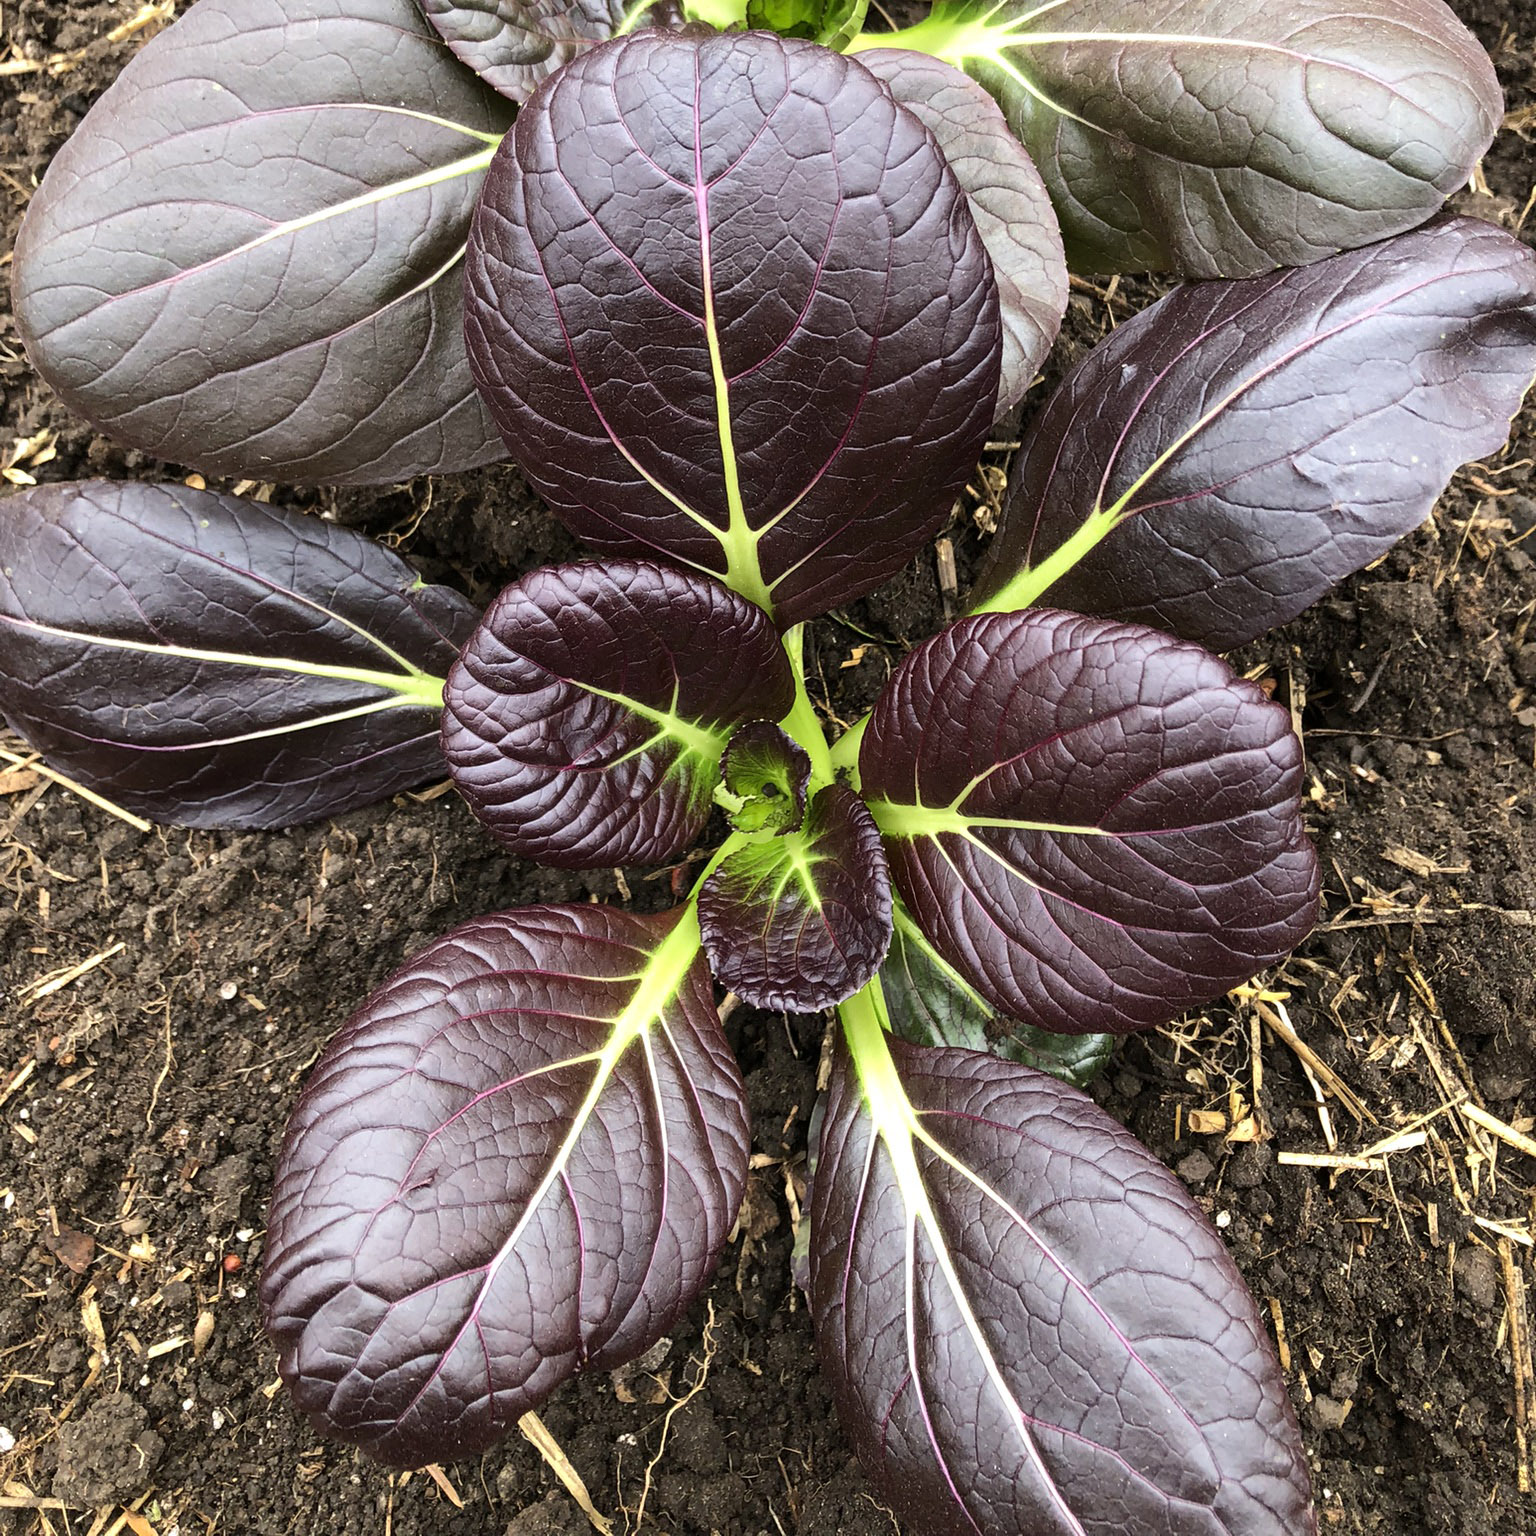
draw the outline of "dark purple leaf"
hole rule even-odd
[[[1068,295],[1068,276],[1059,225],[1041,176],[989,93],[960,71],[930,56],[904,49],[876,49],[859,53],[859,60],[888,85],[897,101],[908,108],[934,135],[963,191],[992,263],[998,285],[1003,333],[1002,373],[996,412],[998,418],[1021,402],[1058,334]]]
[[[947,513],[993,419],[1000,337],[991,267],[958,188],[931,139],[860,64],[816,46],[759,32],[700,37],[650,31],[586,51],[533,95],[492,167],[471,237],[466,327],[475,372],[515,457],[570,528],[603,551],[659,556],[719,576],[786,626],[867,591],[902,567]]]
[[[438,738],[443,678],[476,619],[474,606],[447,588],[426,585],[410,566],[359,533],[316,519],[229,496],[171,486],[89,482],[36,487],[0,501],[0,711],[55,767],[127,808],[158,820],[203,827],[282,827],[331,816],[388,796],[445,771]]]
[[[756,721],[743,726],[732,737],[721,759],[721,780],[726,791],[743,803],[728,812],[732,825],[741,832],[771,831],[776,834],[797,831],[803,822],[812,767],[809,756],[785,731],[767,721]]]
[[[878,831],[859,795],[836,783],[816,792],[801,830],[749,844],[728,856],[699,890],[698,909],[703,941],[716,977],[751,1006],[809,1013],[848,998],[875,974],[890,942],[892,917],[889,874]]]
[[[820,1355],[844,1426],[878,1491],[913,1536],[1310,1536],[1316,1529],[1304,1456],[1282,1376],[1252,1298],[1215,1232],[1175,1177],[1081,1093],[1033,1070],[965,1050],[929,1050],[895,1042],[869,1051],[883,1069],[859,1080],[845,1046],[837,1055],[812,1189],[810,1295]]]
[[[990,1053],[1051,1074],[1074,1086],[1084,1087],[1098,1075],[1112,1055],[1116,1037],[1106,1034],[1066,1034],[1037,1028],[1002,1016],[941,956],[899,901],[894,902],[892,939],[879,973],[891,1033],[911,1043],[928,1046],[952,1046]]]
[[[202,0],[134,57],[55,158],[30,207],[14,252],[16,321],[37,370],[79,414],[145,452],[224,475],[370,484],[473,467],[503,454],[472,383],[461,334],[462,248],[486,166],[512,114],[508,105],[454,61],[410,0]]]
[[[586,868],[672,860],[699,835],[709,814],[721,755],[735,726],[787,712],[794,698],[793,679],[777,635],[764,613],[715,581],[643,562],[611,561],[539,569],[504,591],[488,611],[448,679],[442,741],[456,785],[493,835],[518,854],[557,867]]]
[[[1046,593],[1052,604],[1156,624],[1219,649],[1232,648],[1295,616],[1337,581],[1375,558],[1422,521],[1458,464],[1499,448],[1536,368],[1536,252],[1482,221],[1451,218],[1360,252],[1268,277],[1183,287],[1119,328],[1071,374],[1044,410],[1012,475],[1001,525],[978,585],[977,607],[1013,608]]]
[[[539,82],[594,42],[609,38],[624,17],[625,7],[621,0],[419,0],[420,7],[457,57],[491,86],[514,102],[523,102]]]
[[[1078,271],[1171,270],[1191,276],[1243,276],[1311,261],[1413,228],[1465,183],[1502,120],[1502,97],[1488,55],[1440,0],[1128,0],[1009,0],[1003,4],[946,10],[902,40],[964,66],[993,91],[1044,177],[1060,214],[1070,264]]]
[[[1032,1026],[1069,1033],[1121,1033],[1154,1026],[1214,997],[1290,952],[1314,923],[1318,896],[1317,861],[1301,820],[1302,755],[1286,712],[1210,653],[1152,630],[1053,611],[966,617],[914,651],[896,672],[872,712],[859,757],[863,792],[885,837],[895,882],[906,905],[945,960],[1002,1013]]]
[[[579,1369],[610,1369],[641,1354],[677,1322],[712,1270],[741,1202],[750,1137],[743,1084],[720,1027],[692,913],[646,918],[599,906],[529,908],[472,920],[422,952],[374,993],[325,1050],[293,1112],[277,1172],[261,1286],[264,1321],[281,1349],[280,1369],[298,1405],[321,1431],[356,1444],[389,1465],[412,1466],[481,1452]]]

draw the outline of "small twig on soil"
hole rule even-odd
[[[119,942],[79,963],[48,975],[24,987],[18,995],[18,1001],[24,1006],[30,1006],[74,983],[94,969],[126,948],[124,941]]]
[[[94,805],[133,826],[139,831],[147,833],[153,830],[152,823],[116,805],[111,801],[62,774],[35,758],[24,758],[0,747],[0,758],[16,766],[25,766],[41,774]]]
[[[1374,1115],[1345,1082],[1299,1037],[1282,1004],[1269,1005],[1255,997],[1250,1004],[1262,1020],[1322,1082],[1358,1123],[1377,1123]]]
[[[1460,1113],[1474,1123],[1528,1156],[1536,1159],[1536,1140],[1523,1134],[1475,1104],[1460,1105]]]
[[[583,1480],[547,1427],[536,1413],[530,1411],[519,1419],[519,1428],[536,1449],[601,1536],[613,1536],[613,1525],[596,1510]]]
[[[1509,1341],[1513,1366],[1515,1393],[1515,1421],[1518,1489],[1523,1494],[1531,1492],[1531,1476],[1528,1429],[1530,1405],[1529,1401],[1531,1366],[1523,1280],[1515,1264],[1510,1242],[1502,1237],[1498,1245],[1504,1282]]]

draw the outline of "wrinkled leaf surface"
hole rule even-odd
[[[975,224],[991,258],[998,286],[1003,334],[1002,371],[996,414],[999,418],[1020,402],[1057,337],[1068,296],[1068,276],[1059,225],[1043,180],[992,97],[967,75],[937,59],[906,49],[876,49],[858,54],[859,60],[887,84],[896,98],[932,132],[965,193]]]
[[[810,44],[759,33],[697,37],[651,31],[586,51],[533,95],[492,167],[471,240],[466,328],[476,374],[514,455],[566,524],[601,550],[663,557],[720,577],[788,625],[866,591],[901,568],[945,516],[984,439],[996,396],[1000,333],[990,264],[951,172],[917,121],[858,63]]]
[[[1014,470],[997,536],[978,584],[977,606],[1010,606],[1007,583],[1042,591],[1058,606],[1148,622],[1225,651],[1293,617],[1341,578],[1367,564],[1422,521],[1459,463],[1499,448],[1536,368],[1536,251],[1480,220],[1452,219],[1313,266],[1238,283],[1186,285],[1120,327],[1070,375],[1042,413]]]
[[[391,795],[445,771],[438,735],[443,678],[476,620],[474,606],[448,588],[426,585],[410,566],[366,537],[337,525],[241,499],[182,487],[99,481],[34,487],[0,501],[0,712],[58,769],[124,807],[156,820],[201,827],[282,827],[337,814]]]
[[[785,833],[798,830],[804,819],[811,768],[809,756],[786,732],[766,721],[750,722],[734,733],[721,759],[721,780],[726,790],[744,803],[727,814],[737,831]]]
[[[419,0],[422,10],[458,58],[498,92],[521,104],[541,80],[593,43],[608,38],[623,18],[626,6],[619,0]]]
[[[1003,1014],[1037,1027],[1069,1033],[1122,1033],[1166,1022],[1289,953],[1313,925],[1318,899],[1317,861],[1301,820],[1302,758],[1286,712],[1209,652],[1151,630],[1051,610],[964,618],[908,656],[876,704],[859,754],[863,790],[882,831],[901,898],[944,959]]]
[[[1499,125],[1504,106],[1492,65],[1475,39],[1441,0],[1073,0],[1009,0],[1005,5],[944,5],[932,25],[934,52],[965,67],[993,91],[1047,181],[1061,218],[1070,263],[1077,271],[1170,270],[1191,276],[1247,276],[1281,265],[1299,265],[1412,228],[1466,181]]]
[[[610,1369],[641,1354],[675,1323],[711,1272],[741,1202],[750,1136],[742,1081],[722,1032],[692,921],[587,907],[532,907],[473,920],[423,951],[377,990],[334,1039],[313,1071],[290,1121],[275,1184],[261,1288],[264,1318],[294,1400],[322,1432],[356,1443],[387,1464],[409,1467],[481,1452],[580,1368]]]
[[[843,1423],[878,1491],[913,1536],[1303,1536],[1315,1531],[1304,1456],[1283,1380],[1253,1300],[1219,1239],[1176,1178],[1084,1095],[1039,1072],[964,1050],[928,1050],[892,1042],[897,1075],[861,1086],[843,1049],[834,1070],[812,1191],[810,1293],[819,1349]]]
[[[313,482],[376,483],[472,467],[502,456],[501,443],[473,387],[462,340],[462,256],[470,217],[490,157],[510,119],[510,106],[455,62],[410,0],[202,0],[133,58],[51,163],[18,237],[14,265],[14,313],[34,365],[72,408],[113,435],[153,455],[226,475]]]
[[[835,783],[816,792],[800,830],[753,843],[729,855],[699,890],[698,910],[704,945],[717,979],[755,1007],[807,1012],[830,1006],[857,991],[877,971],[891,938],[890,878],[878,831],[859,795]]]
[[[444,748],[456,785],[492,835],[522,856],[559,867],[588,868],[674,859],[699,835],[708,817],[719,763],[733,727],[786,713],[793,699],[793,681],[776,633],[763,612],[713,580],[644,562],[612,561],[538,569],[504,591],[486,614],[449,676],[443,725]]]

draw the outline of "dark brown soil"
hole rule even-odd
[[[1328,871],[1323,925],[1266,987],[1367,1118],[1360,1124],[1332,1088],[1323,1098],[1341,1152],[1358,1153],[1404,1127],[1429,1134],[1371,1169],[1332,1172],[1280,1160],[1329,1150],[1315,1092],[1295,1052],[1238,1000],[1124,1048],[1094,1091],[1190,1182],[1282,1332],[1326,1532],[1487,1536],[1536,1530],[1536,1502],[1519,1492],[1514,1341],[1527,1340],[1509,1308],[1532,1285],[1533,1161],[1443,1106],[1466,1097],[1518,1131],[1536,1115],[1536,411],[1526,410],[1507,453],[1460,475],[1428,525],[1301,620],[1238,657],[1293,703],[1306,732],[1313,830]],[[409,953],[463,918],[532,900],[619,900],[616,878],[535,870],[489,847],[455,797],[411,798],[282,835],[143,833],[0,760],[0,1439],[0,1532],[73,1532],[572,1536],[591,1528],[532,1446],[517,1436],[479,1461],[445,1469],[463,1511],[428,1474],[395,1477],[312,1435],[288,1408],[257,1321],[254,1279],[278,1133],[305,1070],[343,1015]],[[614,1525],[693,1536],[891,1536],[895,1524],[865,1489],[815,1371],[809,1322],[788,1268],[823,1023],[741,1010],[728,1023],[751,1090],[758,1159],[741,1228],[706,1299],[646,1370],[579,1381],[549,1402],[542,1418]],[[485,598],[509,576],[572,549],[508,469],[377,493],[277,494],[398,539],[427,572]],[[33,60],[81,49],[70,70],[0,76],[1,250],[50,156],[141,39],[101,40],[132,8],[81,0],[2,0],[5,51]],[[830,713],[854,719],[902,652],[944,618],[931,559],[815,634],[814,654]],[[0,464],[18,439],[56,432],[55,457],[20,464],[39,479],[185,474],[124,451],[69,417],[29,371],[7,313],[0,321]],[[1457,0],[1497,57],[1513,110],[1536,101],[1536,19],[1525,0]],[[1462,205],[1513,227],[1536,179],[1531,140],[1506,130],[1484,166],[1490,191]],[[1059,360],[1075,356],[1151,291],[1128,283],[1111,298],[1078,290]],[[986,518],[963,515],[952,529],[962,575],[974,568]],[[627,872],[636,905],[664,905],[668,880]],[[37,984],[108,955],[46,996]]]

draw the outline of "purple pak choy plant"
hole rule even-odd
[[[1486,61],[1437,3],[1376,0],[1381,32],[1307,3],[1207,7],[1210,36],[1166,32],[1176,8],[1090,1],[936,12],[894,39],[861,34],[862,6],[757,0],[739,18],[792,33],[643,30],[604,6],[477,5],[395,0],[201,0],[114,85],[49,174],[17,251],[17,307],[33,358],[71,404],[147,450],[231,472],[362,482],[513,457],[554,511],[602,557],[525,574],[484,613],[354,532],[217,493],[141,485],[45,486],[8,498],[0,525],[0,709],[58,767],[131,809],[197,826],[284,826],[366,804],[447,768],[478,819],[516,855],[570,869],[677,861],[722,809],[731,830],[673,913],[547,904],[470,920],[413,958],[364,1003],[325,1051],[293,1112],[273,1200],[261,1300],[293,1398],[320,1428],[401,1467],[482,1451],[573,1373],[634,1360],[677,1323],[719,1260],[744,1192],[751,1127],[710,978],[757,1006],[839,1015],[810,1193],[807,1285],[820,1354],[845,1426],[880,1493],[914,1533],[1313,1531],[1300,1435],[1263,1324],[1232,1260],[1178,1180],[1077,1089],[1118,1035],[1168,1022],[1286,956],[1314,922],[1319,879],[1301,816],[1302,757],[1287,714],[1215,655],[1284,622],[1419,523],[1459,462],[1500,446],[1536,365],[1536,256],[1487,224],[1427,216],[1464,176],[1499,115]],[[1032,424],[970,611],[905,657],[867,718],[829,743],[804,682],[804,625],[895,575],[938,531],[1000,411],[1019,402],[1056,334],[1067,281],[1050,192],[1075,259],[1107,271],[1159,264],[1198,278],[1122,326],[1069,375]],[[1217,62],[1237,53],[1278,116],[1235,145]],[[236,200],[200,135],[262,145]],[[313,154],[350,114],[377,131],[345,166]],[[343,47],[361,98],[316,105]],[[166,189],[150,208],[123,163]]]

